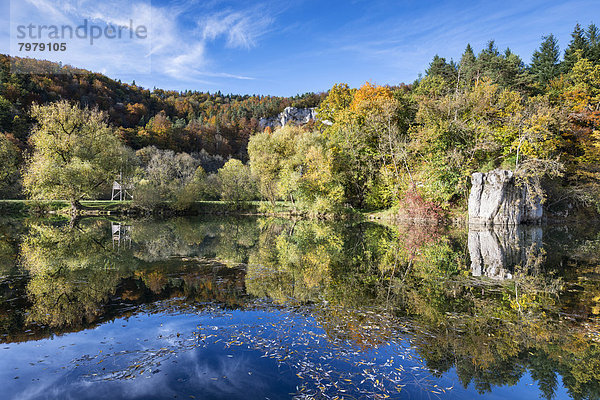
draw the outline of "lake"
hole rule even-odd
[[[284,399],[288,398],[373,399],[393,398],[424,399],[600,399],[600,229],[585,224],[511,228],[497,230],[383,225],[370,222],[294,220],[224,216],[217,217],[134,220],[82,219],[73,224],[62,220],[0,219],[0,373],[4,399]]]

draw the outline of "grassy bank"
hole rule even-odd
[[[167,215],[190,215],[213,214],[227,214],[231,213],[242,214],[258,214],[279,215],[290,214],[294,211],[289,202],[277,202],[274,206],[264,201],[254,201],[241,204],[234,204],[222,201],[200,201],[195,203],[186,210],[174,210],[169,203],[162,204],[152,211],[142,209],[134,205],[132,201],[87,200],[89,201],[81,201],[80,215],[146,215],[150,214]],[[70,202],[63,200],[0,200],[0,215],[7,216],[19,216],[53,214],[71,214]]]
[[[70,213],[70,202],[62,200],[0,200],[0,215],[23,215],[58,214]],[[132,208],[131,202],[127,202],[94,200],[95,201],[82,201],[82,214],[90,213],[91,214],[116,214],[125,213]]]

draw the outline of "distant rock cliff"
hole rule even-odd
[[[316,108],[305,108],[287,107],[276,117],[266,118],[262,118],[258,121],[261,128],[269,127],[274,128],[287,125],[289,123],[296,125],[302,125],[316,119]]]
[[[483,225],[514,225],[524,223],[537,223],[541,221],[543,210],[540,198],[528,199],[526,187],[517,185],[512,171],[496,169],[487,173],[473,173],[472,178],[472,186],[468,205],[469,223]]]

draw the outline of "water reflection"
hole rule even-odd
[[[112,242],[113,248],[120,248],[122,244],[124,248],[125,247],[131,248],[132,241],[131,234],[131,225],[124,224],[116,222],[111,222]]]
[[[567,394],[574,399],[600,398],[599,329],[598,320],[600,293],[600,236],[591,229],[580,226],[513,228],[503,231],[385,226],[369,223],[345,223],[242,218],[181,219],[122,221],[86,219],[73,226],[65,222],[34,221],[0,223],[0,258],[3,272],[0,281],[0,342],[22,343],[72,332],[84,335],[114,320],[134,330],[123,318],[158,314],[191,326],[186,332],[153,350],[159,356],[143,370],[155,370],[167,355],[195,351],[204,346],[239,342],[251,349],[265,351],[294,374],[300,374],[306,381],[285,384],[304,388],[303,394],[334,396],[340,384],[356,397],[390,395],[407,384],[407,379],[390,373],[413,367],[428,372],[427,385],[413,384],[413,397],[426,397],[435,387],[452,388],[450,376],[457,375],[458,385],[470,394],[496,392],[508,384],[524,397],[532,395],[525,382],[529,378],[537,384],[537,397],[551,398]],[[115,379],[138,377],[140,359],[133,359],[113,371]],[[211,315],[234,311],[240,325],[205,320]],[[307,374],[319,359],[322,371],[335,370],[337,379]],[[365,386],[364,369],[380,383]],[[120,349],[134,355],[132,337]],[[348,366],[337,363],[344,356],[351,362]],[[116,354],[105,361],[119,365]],[[361,362],[373,363],[358,370]],[[409,356],[418,363],[406,363]]]
[[[520,267],[526,270],[535,269],[543,260],[542,245],[543,229],[539,226],[534,226],[512,225],[513,226],[485,227],[469,226],[468,245],[471,262],[471,271],[473,276],[483,276],[498,280],[513,279],[515,267]]]

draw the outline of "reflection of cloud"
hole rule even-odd
[[[255,363],[256,359],[242,353],[230,358],[222,354],[222,347],[219,347],[221,354],[216,354],[208,350],[183,353],[177,359],[177,363],[164,363],[159,367],[161,372],[153,375],[151,379],[146,379],[142,376],[134,380],[124,381],[105,382],[100,385],[93,383],[82,383],[57,394],[56,398],[65,398],[75,388],[78,399],[95,398],[119,398],[126,399],[169,398],[186,393],[198,395],[202,393],[202,398],[219,398],[223,399],[244,398],[255,398],[259,396],[247,396],[248,388],[252,388],[253,393],[264,391],[268,392],[274,384],[272,377],[261,374],[257,369]],[[90,391],[94,395],[87,395]]]
[[[255,353],[237,351],[234,357],[229,357],[222,343],[206,348],[197,348],[193,351],[181,351],[170,359],[162,359],[160,365],[154,369],[160,371],[154,374],[149,371],[135,379],[98,381],[91,378],[83,379],[81,375],[90,372],[97,372],[103,365],[108,370],[126,360],[116,352],[113,360],[107,360],[102,364],[97,364],[103,354],[98,354],[98,344],[113,336],[124,343],[127,350],[132,350],[138,347],[148,350],[147,345],[156,348],[172,346],[172,339],[151,340],[149,344],[143,346],[138,338],[156,338],[160,335],[189,331],[197,321],[193,318],[165,318],[161,315],[142,318],[129,328],[126,334],[116,326],[109,324],[87,332],[85,339],[80,335],[66,335],[44,343],[43,348],[35,347],[34,341],[24,346],[35,348],[30,352],[21,352],[13,358],[2,359],[2,365],[26,365],[28,361],[34,361],[46,354],[52,354],[52,368],[41,370],[43,365],[36,366],[37,370],[25,375],[25,370],[13,373],[20,376],[20,380],[14,380],[14,391],[9,389],[9,398],[27,400],[45,398],[73,400],[100,399],[129,399],[170,398],[201,394],[203,398],[248,398],[248,388],[252,388],[253,395],[260,392],[268,393],[283,388],[287,393],[293,386],[286,387],[272,378],[276,370],[275,362],[266,360]],[[85,354],[90,356],[89,364],[77,360]],[[23,385],[18,383],[32,382],[32,377],[37,378],[32,384]],[[166,321],[163,327],[157,326],[159,321]],[[77,343],[72,348],[69,343]],[[65,345],[64,350],[56,350]],[[60,369],[61,364],[68,369]],[[80,364],[75,369],[73,364]]]

